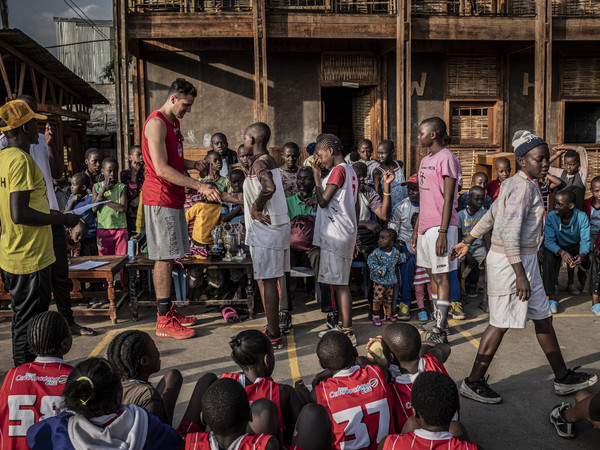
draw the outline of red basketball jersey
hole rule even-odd
[[[280,398],[280,385],[271,380],[266,378],[257,378],[254,383],[250,385],[245,385],[246,379],[245,374],[223,373],[220,378],[231,378],[239,382],[245,388],[250,404],[259,399],[264,398],[272,401],[277,405],[279,419],[281,426],[283,432],[286,428],[282,416]]]
[[[422,429],[417,430],[401,435],[389,435],[385,441],[383,450],[404,450],[408,449],[419,450],[477,450],[477,446],[472,443],[460,440],[454,437],[448,432],[433,432]]]
[[[413,384],[418,375],[423,372],[430,371],[439,372],[448,375],[442,363],[433,355],[427,353],[420,359],[417,373],[413,374],[403,374],[396,376],[392,382],[392,387],[394,400],[394,404],[398,417],[397,416],[399,431],[400,431],[408,419],[412,417],[411,394]]]
[[[211,431],[210,433],[193,433],[186,436],[185,450],[219,450],[219,444]],[[264,434],[252,435],[247,434],[242,436],[235,441],[230,448],[232,450],[265,450],[269,441],[273,436]]]
[[[0,449],[28,449],[26,438],[26,433],[30,426],[46,418],[56,415],[62,402],[61,396],[68,376],[73,368],[59,358],[39,357],[34,361],[9,370],[0,389],[0,418]]]
[[[376,366],[368,365],[364,367],[354,366],[349,369],[340,371],[315,387],[318,403],[327,409],[332,423],[333,437],[333,448],[345,450],[376,449],[379,442],[394,430],[392,418],[392,395],[381,369]]]

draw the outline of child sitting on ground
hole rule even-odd
[[[379,442],[395,429],[395,419],[392,408],[393,402],[392,394],[383,371],[379,366],[368,364],[363,367],[356,364],[357,353],[348,337],[341,332],[331,331],[323,336],[317,346],[317,354],[320,365],[330,373],[330,377],[316,384],[310,397],[327,410],[331,419],[333,436],[333,449],[344,449],[349,445],[357,449],[376,449]]]
[[[479,221],[487,211],[482,206],[484,202],[485,190],[479,186],[473,186],[468,192],[468,206],[464,209],[459,211],[458,215],[459,221],[458,240],[461,241]],[[484,244],[484,240],[479,238],[469,247],[469,251],[464,260],[470,271],[465,278],[465,288],[466,294],[470,297],[475,297],[478,295],[477,290],[477,286],[479,278],[480,270],[484,268],[484,263],[487,253],[487,249]]]
[[[107,158],[103,160],[101,172],[105,181],[94,184],[93,189],[92,203],[104,201],[109,201],[107,203],[94,207],[93,210],[96,214],[97,218],[97,242],[99,255],[126,255],[128,238],[126,213],[127,207],[127,191],[125,185],[117,181],[118,171],[118,162],[113,158]]]
[[[202,182],[211,181],[216,184],[219,190],[223,192],[231,192],[231,186],[228,178],[221,175],[221,171],[223,167],[223,159],[220,154],[215,151],[211,150],[206,155],[205,159],[210,164],[207,176],[198,180]]]
[[[75,366],[66,381],[63,392],[64,410],[56,416],[48,418],[31,426],[27,432],[27,442],[31,449],[39,450],[52,448],[66,450],[98,448],[114,448],[170,450],[180,449],[182,445],[181,435],[168,425],[161,423],[159,419],[138,406],[130,404],[122,405],[122,389],[120,373],[104,358],[89,358]]]
[[[381,326],[380,310],[383,304],[384,320],[394,322],[397,320],[393,315],[391,309],[392,297],[394,286],[397,282],[396,275],[396,268],[397,264],[406,262],[407,255],[398,250],[395,246],[397,239],[397,233],[391,229],[385,229],[379,232],[378,242],[379,248],[376,249],[368,256],[367,263],[373,283],[373,324],[378,327]]]
[[[223,379],[214,382],[206,391],[201,401],[202,419],[210,429],[209,433],[199,432],[186,434],[185,450],[216,450],[225,449],[248,450],[276,450],[280,448],[279,443],[275,437],[267,434],[248,434],[247,429],[258,419],[254,414],[254,408],[249,407],[249,400],[245,390],[235,380]]]
[[[505,157],[501,157],[494,160],[494,168],[498,179],[492,181],[488,183],[487,188],[487,193],[492,199],[494,202],[498,196],[500,189],[500,184],[510,177],[511,171],[511,164],[509,159]]]
[[[379,163],[376,159],[372,159],[373,150],[373,146],[372,142],[368,139],[364,139],[358,142],[357,148],[357,152],[359,156],[359,161],[363,162],[367,167],[367,175],[365,183],[370,187],[374,187],[374,183],[373,176],[375,170],[379,167]]]
[[[584,212],[575,208],[576,196],[573,190],[564,189],[555,195],[554,210],[547,215],[544,230],[544,241],[543,276],[544,288],[549,301],[550,308],[553,314],[558,313],[558,304],[556,300],[556,287],[558,283],[558,272],[561,262],[571,269],[578,265],[588,266],[587,256],[590,251],[590,226],[588,218]],[[568,291],[573,295],[580,295],[579,291],[574,283],[574,271],[569,271],[568,276]]]
[[[137,330],[129,330],[116,335],[107,348],[107,359],[120,373],[123,390],[123,398],[122,403],[127,404],[131,403],[143,408],[155,416],[163,423],[172,425],[173,413],[182,384],[182,376],[179,370],[175,369],[168,370],[155,388],[148,380],[151,375],[159,371],[161,367],[160,353],[151,337],[145,332]]]
[[[437,450],[478,450],[476,445],[466,441],[467,437],[463,427],[463,434],[459,437],[452,434],[453,418],[459,408],[459,399],[456,385],[452,379],[445,374],[434,371],[420,373],[415,379],[410,394],[410,405],[414,420],[414,429],[399,435],[389,435],[379,447],[380,450],[399,450],[407,448]]]
[[[66,230],[66,236],[68,253],[69,257],[77,257],[81,256],[82,242],[88,232],[88,228],[87,224],[84,220],[80,219],[76,226],[69,229],[68,227]]]
[[[405,177],[402,170],[403,164],[395,160],[394,143],[389,140],[382,140],[377,147],[377,159],[380,167],[376,167],[373,172],[373,181],[375,188],[383,199],[383,177],[385,173],[389,171],[395,174],[395,178],[390,187],[392,205],[392,209],[401,201],[407,197],[407,188],[401,183],[405,183]]]
[[[135,234],[135,224],[142,186],[145,178],[144,164],[142,154],[141,146],[137,145],[133,145],[129,150],[129,158],[130,167],[121,171],[120,176],[121,183],[125,184],[127,188],[128,205],[127,214],[128,231],[130,235]]]
[[[91,188],[90,179],[86,173],[83,172],[74,174],[71,178],[71,193],[66,206],[64,212],[69,212],[76,208],[86,206],[92,203],[92,195],[87,192]],[[90,208],[80,216],[88,224],[88,231],[81,244],[81,254],[85,256],[91,256],[98,255],[98,251],[96,239],[96,216],[92,210]]]
[[[477,186],[481,187],[484,191],[485,196],[483,204],[483,208],[487,210],[491,207],[492,199],[489,195],[485,194],[487,188],[488,182],[488,177],[486,173],[482,172],[476,172],[472,177],[471,187]],[[458,204],[457,211],[459,212],[467,208],[468,204],[468,192],[465,192],[458,197]]]
[[[590,243],[593,250],[593,254],[590,253],[590,259],[591,265],[588,274],[586,285],[586,293],[588,288],[592,295],[592,311],[596,316],[600,316],[600,304],[599,300],[600,288],[600,199],[600,175],[591,180],[591,190],[592,196],[585,201],[585,211],[588,217],[590,224]]]
[[[415,380],[420,373],[427,371],[435,371],[447,374],[443,364],[448,358],[451,350],[447,344],[440,343],[436,344],[421,341],[420,333],[413,325],[401,323],[397,323],[389,326],[384,329],[381,339],[372,339],[367,347],[368,352],[372,343],[381,340],[384,355],[391,366],[392,379],[391,386],[396,410],[398,414],[397,421],[399,431],[408,423],[407,428],[412,428],[408,420],[414,416],[410,406],[410,394]],[[457,432],[460,427],[455,427]]]
[[[290,443],[295,425],[302,406],[302,402],[292,387],[288,385],[275,383],[271,377],[275,367],[274,349],[269,338],[257,330],[246,330],[231,339],[230,344],[232,351],[231,355],[236,364],[242,369],[242,373],[223,373],[220,378],[231,378],[243,385],[251,403],[262,398],[273,401],[277,407],[278,415],[285,442]],[[257,433],[265,430],[256,429],[252,422],[249,426]]]
[[[287,142],[282,148],[282,156],[284,163],[280,165],[282,179],[282,183],[284,188],[286,198],[295,195],[297,191],[296,179],[299,167],[296,165],[300,155],[299,146],[293,142]]]
[[[37,357],[34,361],[9,370],[4,377],[4,382],[0,390],[0,404],[5,405],[0,411],[0,448],[17,449],[27,449],[26,434],[28,427],[41,420],[57,414],[60,409],[61,397],[67,376],[71,371],[72,367],[64,362],[63,357],[71,350],[72,340],[69,324],[62,315],[54,311],[46,311],[35,316],[30,322],[27,329],[27,340],[30,350]],[[23,414],[19,416],[20,423],[15,421],[17,411]],[[23,380],[15,384],[14,380]]]
[[[558,168],[550,166],[548,173],[560,179],[566,186],[564,189],[572,190],[576,195],[575,207],[583,212],[584,208],[584,201],[588,175],[589,173],[589,164],[586,150],[583,147],[573,146],[563,144],[552,149],[556,152],[550,159],[550,164],[564,154],[564,165],[565,169]]]

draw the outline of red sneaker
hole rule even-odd
[[[166,317],[173,318],[181,325],[185,327],[189,327],[195,325],[197,322],[197,318],[193,316],[187,317],[182,315],[176,310],[174,305],[172,305],[170,311],[166,315]]]
[[[156,336],[161,337],[171,337],[177,339],[187,339],[195,336],[196,334],[195,330],[186,328],[181,325],[172,315],[168,314],[164,316],[157,316]]]

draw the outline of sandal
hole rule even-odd
[[[240,319],[237,313],[234,308],[230,307],[226,307],[221,311],[224,319],[227,323],[236,323],[240,321]]]

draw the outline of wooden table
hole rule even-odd
[[[71,298],[82,298],[107,297],[109,301],[109,309],[97,308],[73,309],[74,316],[100,316],[105,315],[109,316],[113,324],[117,324],[117,310],[123,305],[129,294],[127,289],[119,290],[121,295],[118,302],[115,304],[117,291],[115,290],[114,283],[115,275],[125,268],[128,258],[127,256],[112,255],[114,256],[90,256],[71,258],[71,263],[69,266],[69,277],[73,284]],[[106,290],[96,291],[81,291],[81,281],[104,281],[108,284]],[[92,269],[82,270],[72,270],[71,266],[77,265],[87,261],[102,262],[108,263]],[[10,299],[10,295],[5,290],[0,280],[0,300]],[[12,310],[1,310],[0,317],[8,317],[12,316]],[[122,282],[124,285],[127,279],[124,275]]]
[[[185,268],[199,267],[209,269],[243,269],[247,275],[246,294],[247,299],[190,299],[190,304],[213,305],[221,306],[242,305],[246,306],[248,309],[249,318],[252,319],[254,315],[254,284],[252,260],[248,257],[244,260],[240,261],[226,261],[210,259],[200,259],[193,256],[187,256],[181,260]],[[126,265],[130,279],[130,283],[133,287],[136,274],[141,270],[152,270],[154,265],[154,261],[150,260],[146,255],[140,254],[127,263]],[[138,309],[140,305],[145,306],[156,306],[155,301],[141,301],[139,293],[132,289],[131,296],[131,307],[134,320],[138,320]],[[178,265],[174,265],[175,270]]]

